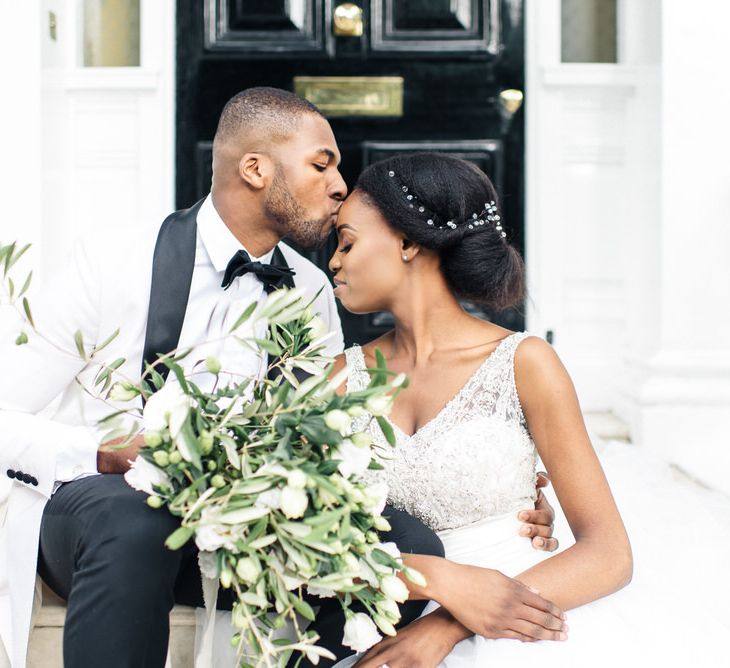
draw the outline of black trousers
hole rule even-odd
[[[202,606],[202,589],[195,545],[192,541],[178,551],[171,551],[163,547],[164,539],[179,526],[179,520],[164,510],[153,510],[145,504],[146,495],[129,487],[121,475],[99,475],[63,484],[45,507],[41,528],[38,571],[48,586],[68,602],[64,634],[63,656],[65,668],[89,668],[96,665],[111,668],[162,668],[165,662],[169,633],[169,613],[176,603],[191,606]],[[394,540],[402,551],[443,555],[443,549],[436,535],[407,514],[391,512],[392,531],[382,540]],[[340,656],[349,654],[340,644],[344,622],[339,611],[325,607],[315,623],[324,643]],[[230,590],[221,590],[218,600],[219,609],[230,609],[234,600]],[[409,619],[417,617],[425,603],[415,602],[404,605]]]

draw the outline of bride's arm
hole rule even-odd
[[[628,584],[632,574],[632,553],[627,535],[601,466],[590,442],[572,381],[553,348],[539,338],[531,337],[520,343],[515,356],[515,382],[529,430],[551,478],[557,495],[576,540],[576,545],[520,574],[517,579],[536,589],[563,609],[569,609],[609,594]]]

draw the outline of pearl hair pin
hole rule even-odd
[[[425,206],[419,204],[417,208],[418,212],[425,215],[425,221],[427,225],[440,229],[448,228],[453,230],[462,225],[467,225],[469,230],[477,230],[488,222],[494,224],[496,231],[500,234],[502,238],[506,238],[506,233],[503,228],[500,215],[494,201],[484,202],[484,208],[481,212],[471,214],[471,217],[462,222],[458,223],[452,220],[446,221],[445,225],[436,225],[435,220],[436,216],[426,211]],[[418,197],[412,193],[407,185],[401,184],[400,189],[404,195],[410,209],[415,209]],[[389,170],[388,176],[395,179],[396,175],[393,170]],[[407,261],[407,256],[404,255],[402,260]]]

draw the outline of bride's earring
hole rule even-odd
[[[406,262],[408,261],[408,256],[404,254],[402,256],[403,261]]]

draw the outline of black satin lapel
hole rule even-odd
[[[142,368],[142,374],[146,369],[146,364],[152,364],[159,355],[167,354],[177,347],[186,312],[195,260],[197,229],[197,213],[204,200],[202,200],[189,209],[176,212],[166,218],[159,231],[154,252],[152,278]],[[155,368],[165,379],[168,372],[167,367],[161,366]]]

